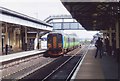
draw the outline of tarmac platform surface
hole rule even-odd
[[[96,49],[97,48],[93,46],[89,46],[91,47],[89,48],[87,53],[77,73],[75,79],[117,79],[117,81],[119,77],[117,76],[119,75],[118,70],[118,64],[114,55],[108,56],[110,55],[104,54],[103,53],[102,58],[100,58],[99,53],[96,59],[94,56],[95,56]]]

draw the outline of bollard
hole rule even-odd
[[[8,53],[8,45],[6,43],[5,50],[6,56]]]

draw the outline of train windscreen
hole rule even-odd
[[[62,43],[62,35],[60,34],[58,34],[58,43]]]
[[[52,42],[52,34],[49,34],[47,38],[49,44],[50,43]]]

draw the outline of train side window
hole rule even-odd
[[[68,38],[68,42],[70,42],[70,38]]]
[[[73,42],[75,42],[75,38],[73,38]]]

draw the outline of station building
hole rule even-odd
[[[31,50],[35,49],[39,49],[40,47],[39,38],[43,35],[51,31],[52,31],[52,27],[51,25],[39,20],[34,18],[17,12],[1,7],[0,8],[0,13],[1,11],[0,16],[0,55],[2,55],[16,52],[23,51]]]

